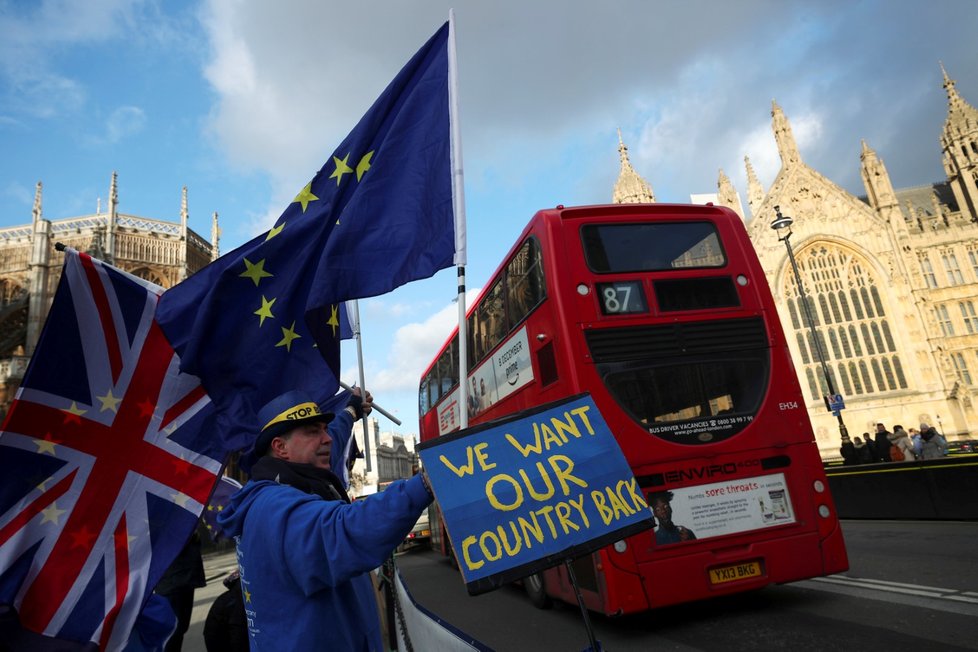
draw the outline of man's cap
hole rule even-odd
[[[254,446],[253,453],[257,458],[264,455],[273,439],[303,424],[315,422],[329,423],[333,418],[333,413],[323,412],[315,401],[304,392],[300,390],[292,390],[273,399],[260,409],[257,416],[260,427],[260,432]]]

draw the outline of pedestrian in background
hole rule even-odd
[[[921,459],[921,453],[922,441],[920,433],[916,428],[910,428],[908,432],[914,447],[914,451],[916,459]]]
[[[935,428],[924,422],[920,423],[920,430],[922,442],[921,451],[921,459],[937,459],[947,455],[947,446],[946,441],[943,436],[938,433]]]
[[[877,423],[874,441],[874,452],[876,457],[876,461],[881,462],[891,462],[890,451],[890,446],[889,435],[892,434],[888,431],[883,423]]]
[[[858,436],[854,437],[853,442],[856,455],[856,464],[868,464],[875,461],[875,456],[871,448],[869,441],[869,433],[864,433],[865,441]]]
[[[194,602],[195,589],[206,586],[206,582],[201,554],[201,541],[196,529],[181,551],[168,568],[154,591],[168,600],[177,618],[177,628],[165,646],[165,652],[180,652],[184,635],[189,628]]]
[[[892,461],[912,461],[916,460],[913,444],[908,434],[901,425],[894,425],[894,431],[887,437],[891,443],[890,456]]]

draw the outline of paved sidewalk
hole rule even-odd
[[[182,648],[183,652],[207,652],[203,637],[203,629],[208,610],[215,599],[226,590],[222,582],[226,576],[236,568],[236,561],[234,551],[204,556],[203,560],[207,585],[195,591],[195,599],[190,628],[185,635]]]

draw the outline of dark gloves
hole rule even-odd
[[[360,396],[355,394],[351,394],[347,406],[353,408],[355,415],[355,420],[359,420],[363,418],[363,398]]]

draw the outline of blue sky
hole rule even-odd
[[[219,212],[224,252],[268,228],[415,50],[446,20],[450,6],[456,9],[466,203],[469,233],[469,288],[481,288],[533,212],[543,207],[607,202],[619,170],[616,129],[620,126],[635,168],[651,183],[659,201],[687,201],[692,193],[714,192],[721,167],[745,198],[743,155],[748,155],[766,189],[780,168],[769,122],[771,99],[776,99],[791,121],[804,161],[852,193],[864,194],[859,175],[860,139],[877,149],[898,188],[942,180],[939,139],[947,108],[938,61],[943,61],[963,98],[978,105],[978,6],[971,0],[792,1],[770,0],[658,2],[618,0],[603,3],[532,0],[338,3],[325,0],[206,0],[201,2],[96,0],[23,2],[0,1],[0,228],[30,222],[35,182],[44,182],[43,215],[52,220],[95,212],[100,197],[104,209],[112,171],[119,173],[119,211],[178,222],[181,188],[188,187],[191,228],[209,239],[212,212]],[[417,432],[416,388],[420,373],[455,324],[455,271],[445,271],[384,296],[360,301],[367,386],[381,404],[404,421],[398,433]],[[344,349],[344,378],[355,380],[355,348]]]

